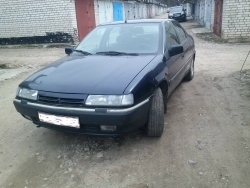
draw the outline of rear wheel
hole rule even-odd
[[[193,79],[194,75],[194,59],[193,57],[191,64],[190,63],[190,68],[188,73],[185,77],[185,80],[190,81]]]
[[[159,137],[162,135],[164,128],[164,107],[163,96],[162,92],[160,88],[156,88],[158,89],[154,92],[154,94],[152,102],[149,113],[148,122],[146,129],[146,132],[148,136],[155,137]]]

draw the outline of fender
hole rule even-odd
[[[167,78],[168,69],[165,62],[164,61],[164,56],[165,55],[161,54],[155,57],[141,72],[137,75],[127,87],[124,92],[124,94],[126,94],[133,93],[135,97],[134,98],[136,99],[135,104],[137,104],[142,101],[151,96],[152,96],[155,90],[159,85],[162,81],[166,81],[167,85],[169,83],[168,76]]]

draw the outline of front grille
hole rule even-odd
[[[38,102],[44,104],[52,105],[56,106],[60,106],[75,107],[82,107],[84,104],[84,99],[73,99],[63,98],[51,97],[39,95],[38,98]]]
[[[99,126],[95,125],[83,125],[82,128],[84,131],[89,132],[95,132],[99,131]]]
[[[180,13],[177,13],[172,15],[175,17],[177,17],[181,15]]]

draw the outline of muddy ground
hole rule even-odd
[[[239,71],[250,48],[250,44],[221,44],[202,40],[194,36],[196,47],[195,76],[191,82],[182,82],[169,99],[168,112],[165,116],[165,129],[161,138],[148,138],[139,131],[121,138],[101,137],[93,137],[63,133],[37,127],[17,113],[12,102],[14,98],[18,84],[30,74],[52,61],[64,56],[63,48],[14,48],[0,49],[0,64],[7,64],[12,69],[16,67],[24,68],[25,72],[4,80],[0,81],[0,187],[24,187],[28,188],[39,187],[87,187],[94,188],[98,187],[113,188],[121,187],[128,188],[142,188],[146,187],[153,188],[179,188],[183,187],[206,188],[216,187],[250,188],[250,61],[250,57],[246,62],[241,79]],[[190,20],[182,24],[192,36],[191,29],[198,26],[194,21]]]

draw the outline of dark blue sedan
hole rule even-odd
[[[67,56],[47,66],[30,76],[19,85],[14,103],[17,111],[24,117],[40,127],[40,126],[56,130],[91,135],[107,135],[116,136],[139,128],[143,128],[148,136],[154,136],[158,137],[162,135],[164,128],[164,114],[167,110],[167,101],[169,96],[183,79],[192,80],[194,76],[195,47],[193,38],[185,32],[178,22],[173,20],[161,19],[151,19],[149,20],[139,20],[116,22],[101,25],[97,27],[83,39],[83,40],[75,49],[70,47],[65,49]]]

